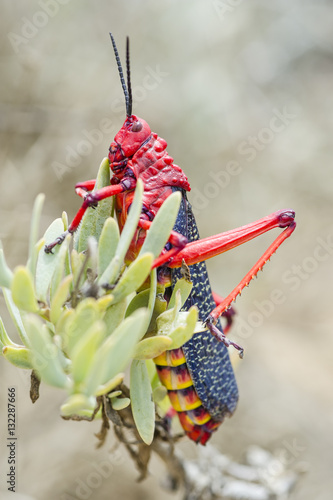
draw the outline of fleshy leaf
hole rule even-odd
[[[94,398],[88,397],[82,394],[72,394],[61,407],[61,416],[69,416],[74,414],[84,416],[90,416],[92,413],[96,405],[96,402]]]
[[[35,297],[35,293],[32,275],[26,267],[22,266],[18,266],[14,272],[11,289],[13,301],[20,310],[31,312],[38,312],[39,308]]]
[[[153,254],[143,254],[134,261],[125,271],[123,275],[120,279],[118,283],[112,292],[114,298],[114,302],[116,302],[123,299],[131,293],[137,290],[144,282],[147,278],[150,272],[153,261]]]
[[[138,308],[148,307],[149,300],[150,294],[150,289],[146,289],[136,294],[130,302],[126,310],[126,312],[125,316],[127,317],[131,315],[135,310],[140,309]]]
[[[56,258],[57,259],[56,264],[53,275],[51,279],[50,294],[50,300],[52,301],[55,294],[59,286],[65,275],[66,262],[69,257],[69,245],[72,238],[71,235],[67,235],[61,246]]]
[[[8,266],[6,262],[2,248],[0,248],[0,285],[1,287],[10,288],[13,276],[13,273]]]
[[[189,281],[184,278],[180,278],[176,283],[173,289],[173,290],[167,309],[171,309],[175,306],[176,296],[176,295],[179,289],[181,296],[180,304],[180,307],[184,307],[183,306],[190,294],[193,286],[192,282]]]
[[[12,364],[19,368],[24,369],[32,369],[33,367],[31,360],[31,351],[25,347],[21,346],[16,346],[8,345],[3,347],[2,352],[3,356]]]
[[[63,280],[58,287],[58,288],[52,299],[50,307],[50,319],[54,326],[57,322],[61,314],[63,305],[67,298],[68,298],[69,294],[70,287],[72,283],[72,275],[67,275]]]
[[[38,257],[38,246],[36,246],[37,242],[41,215],[44,202],[45,198],[45,194],[39,194],[35,200],[33,209],[32,214],[30,230],[29,249],[29,254],[27,266],[30,271],[32,275],[35,275],[37,259]]]
[[[120,324],[124,317],[127,303],[125,298],[124,300],[120,301],[115,304],[108,307],[105,313],[103,320],[106,326],[107,335],[111,335]]]
[[[181,294],[179,290],[176,292],[175,305],[172,309],[167,309],[166,311],[159,315],[156,321],[158,333],[168,335],[174,327],[174,323],[178,314],[179,314],[179,310],[181,306]]]
[[[118,226],[115,220],[110,217],[105,222],[99,241],[98,251],[99,255],[98,262],[98,275],[101,276],[114,257],[116,252],[117,247],[119,240],[119,231]]]
[[[86,257],[84,253],[79,253],[74,249],[73,249],[70,256],[71,268],[73,276],[73,282],[78,289],[81,286],[85,279],[85,274],[86,273],[82,272],[86,262]],[[77,282],[79,279],[79,283]]]
[[[67,353],[71,354],[76,344],[88,329],[100,318],[100,314],[97,303],[94,299],[88,298],[80,302],[74,312],[74,314],[68,316],[68,320],[64,324],[64,328],[61,333],[63,340],[63,348]]]
[[[96,321],[81,337],[76,344],[72,351],[72,368],[71,370],[73,379],[75,384],[79,384],[85,380],[93,363],[95,354],[100,344],[102,339],[105,335],[105,324],[101,321]]]
[[[30,315],[25,318],[25,326],[30,341],[32,353],[32,362],[34,367],[42,381],[52,386],[63,388],[70,388],[70,383],[68,378],[65,374],[60,363],[59,358],[58,347],[53,343],[47,328],[37,316]]]
[[[45,303],[47,302],[50,285],[55,268],[57,265],[57,256],[61,247],[57,245],[50,254],[45,253],[44,248],[41,249],[38,255],[35,280],[36,295],[37,299]],[[55,240],[58,236],[64,232],[64,225],[62,219],[60,218],[54,220],[44,234],[44,240],[49,243]]]
[[[99,396],[102,395],[107,394],[122,383],[125,375],[124,373],[119,373],[114,377],[110,380],[104,384],[99,386],[95,392],[95,396]]]
[[[160,385],[153,390],[153,399],[155,403],[160,403],[168,394],[168,392],[165,386],[161,385]]]
[[[119,411],[129,406],[131,402],[129,398],[125,397],[120,398],[116,397],[114,397],[110,399],[111,401],[112,408],[117,411]]]
[[[155,426],[155,409],[149,377],[145,361],[139,360],[133,360],[130,371],[130,393],[131,405],[133,416],[138,432],[142,439],[147,445],[151,444],[153,439]]]
[[[89,207],[86,211],[84,215],[77,234],[75,234],[74,241],[74,247],[79,253],[87,249],[88,239],[92,234],[98,242],[104,223],[107,218],[110,217],[113,200],[111,196],[99,202],[96,208]],[[110,185],[110,168],[108,159],[104,158],[99,168],[95,186],[93,192],[99,189]]]
[[[5,346],[20,347],[10,339],[4,325],[2,320],[0,316],[0,349],[1,349]]]
[[[198,318],[198,312],[197,308],[193,305],[188,311],[183,313],[179,313],[177,320],[178,325],[175,329],[171,331],[170,336],[172,340],[172,346],[168,349],[176,349],[180,347],[189,340],[191,339],[194,333]]]
[[[138,359],[151,359],[156,357],[163,353],[166,350],[170,349],[172,344],[173,344],[173,340],[168,336],[160,335],[141,340],[137,345],[133,354],[133,358]]]
[[[119,273],[124,261],[127,252],[133,237],[137,229],[138,222],[141,214],[143,189],[143,183],[140,178],[138,180],[133,201],[120,237],[115,256],[100,277],[99,282],[102,285],[106,283],[112,283]]]
[[[103,385],[118,374],[124,371],[129,363],[136,345],[145,333],[145,327],[147,319],[147,312],[141,308],[130,317],[125,319],[117,328],[112,335],[108,336],[96,353],[93,365],[88,376],[86,384],[86,394],[93,394],[99,385]]]
[[[29,342],[23,322],[22,317],[20,311],[14,302],[12,296],[11,291],[7,289],[3,289],[3,293],[8,310],[11,316],[13,322],[16,327],[19,334],[21,340],[25,346],[29,347]]]
[[[156,259],[159,256],[170,236],[170,234],[174,226],[176,218],[178,213],[181,200],[181,196],[180,192],[175,192],[168,196],[159,209],[154,219],[150,228],[147,232],[146,237],[140,252],[141,255],[147,252],[151,252]]]

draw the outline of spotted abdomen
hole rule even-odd
[[[198,443],[205,444],[212,434],[227,416],[231,416],[236,407],[238,399],[238,390],[227,347],[213,337],[209,331],[204,330],[197,333],[179,349],[167,351],[154,360],[162,384],[167,388],[172,406],[177,412],[182,426],[189,437]],[[204,322],[207,317],[215,306],[210,285],[205,262],[189,266],[193,287],[191,293],[182,309],[187,311],[193,304],[197,306],[200,320]],[[182,201],[175,225],[174,230],[183,235],[190,241],[200,239],[191,207],[186,197],[186,193],[182,189]],[[172,268],[172,286],[182,277],[181,270]]]

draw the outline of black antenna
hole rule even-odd
[[[130,64],[130,58],[129,41],[129,37],[127,37],[126,40],[126,62],[127,76],[127,80],[128,98],[129,96],[128,102],[127,115],[130,116],[132,115],[132,92],[131,85]]]
[[[116,60],[119,74],[125,98],[126,109],[127,117],[131,116],[132,104],[132,97],[131,100],[126,86],[126,85],[123,73],[123,71],[119,55],[114,38],[111,32],[110,33],[109,32],[111,39]]]

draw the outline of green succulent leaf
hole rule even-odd
[[[33,280],[32,276],[30,272],[26,267],[22,266],[18,266],[14,272],[11,289],[13,301],[19,309],[29,312],[38,312],[39,309],[37,301],[35,297],[35,292]]]
[[[189,309],[189,312],[180,313],[177,319],[176,324],[178,324],[170,333],[169,335],[172,340],[171,346],[167,349],[176,349],[180,347],[189,340],[191,339],[195,331],[197,325],[198,315],[198,309],[194,306]],[[200,323],[200,327],[199,331],[203,330]]]
[[[113,199],[110,197],[99,202],[96,208],[89,207],[86,211],[83,217],[82,222],[77,233],[75,234],[74,241],[74,248],[79,252],[85,251],[88,244],[88,239],[92,234],[98,242],[100,236],[106,219],[110,216],[112,208]],[[110,185],[110,167],[108,159],[104,158],[99,168],[95,185],[93,192],[99,189]]]
[[[159,403],[163,401],[167,396],[168,394],[168,392],[165,386],[161,385],[160,385],[153,390],[153,398],[154,402],[158,404]]]
[[[44,382],[49,385],[61,388],[65,388],[69,389],[71,385],[69,380],[62,368],[60,361],[59,348],[53,343],[46,325],[37,317],[33,315],[28,315],[25,319],[25,326],[30,341],[32,353],[32,363],[40,378]]]
[[[111,304],[107,309],[103,318],[106,328],[107,335],[111,335],[120,324],[124,318],[127,302],[125,298],[115,304]]]
[[[175,294],[174,305],[173,309],[168,309],[159,316],[156,321],[157,325],[157,335],[168,335],[172,340],[172,345],[166,350],[179,348],[191,338],[194,333],[202,331],[206,328],[204,326],[198,319],[198,311],[195,305],[187,311],[179,311],[182,302],[181,291],[179,288]]]
[[[56,292],[52,298],[50,309],[50,321],[55,325],[60,317],[64,303],[68,299],[69,293],[73,278],[72,275],[67,275],[59,285]]]
[[[158,336],[152,337],[145,339],[141,340],[137,345],[133,354],[133,358],[138,359],[151,359],[157,357],[165,351],[171,348],[173,341],[169,336],[160,335]]]
[[[73,275],[73,282],[78,289],[80,288],[85,280],[85,274],[83,271],[84,266],[86,266],[86,255],[83,253],[79,253],[74,249],[73,248],[70,255],[71,271]]]
[[[117,375],[110,380],[104,384],[99,386],[95,392],[95,396],[100,396],[106,394],[107,394],[122,383],[125,375],[124,373],[118,373]]]
[[[11,340],[6,330],[2,320],[0,316],[0,350],[1,348],[1,351],[4,346],[8,346],[19,347],[18,345]]]
[[[173,329],[175,325],[175,322],[181,306],[181,294],[179,290],[178,290],[175,297],[175,306],[171,309],[167,309],[164,313],[160,314],[156,321],[158,333],[167,335],[170,334],[171,329]]]
[[[117,224],[115,220],[110,217],[105,222],[99,241],[98,251],[99,255],[98,262],[98,275],[101,276],[104,272],[116,254],[117,246],[119,242],[119,229]]]
[[[178,213],[181,200],[181,192],[175,192],[166,198],[156,215],[149,230],[147,232],[146,237],[140,252],[141,255],[150,251],[156,259],[159,256],[170,236],[170,234],[174,226],[176,218]]]
[[[29,342],[23,322],[22,317],[20,311],[14,302],[12,296],[11,291],[7,289],[3,289],[3,294],[5,299],[6,305],[11,317],[14,324],[19,334],[21,340],[25,346],[29,347]]]
[[[131,315],[134,311],[140,308],[147,307],[148,307],[149,300],[150,294],[150,289],[146,289],[136,294],[131,300],[126,309],[126,313],[125,316],[127,317]]]
[[[82,394],[72,394],[61,407],[61,416],[69,416],[74,415],[85,416],[90,417],[91,416],[96,405],[96,401],[95,398],[88,397]]]
[[[116,329],[113,334],[107,337],[96,353],[93,365],[87,378],[86,385],[86,394],[94,394],[98,386],[105,384],[106,382],[125,370],[131,359],[137,342],[144,336],[147,319],[147,314],[146,310],[140,309],[134,313],[131,317],[125,319]]]
[[[23,369],[32,369],[33,367],[31,359],[31,351],[25,347],[21,346],[7,345],[3,347],[2,352],[3,356],[12,364],[17,367]]]
[[[133,360],[130,371],[130,392],[131,406],[134,420],[139,434],[142,439],[147,445],[151,444],[154,436],[155,422],[155,409],[150,381],[145,361],[139,360]]]
[[[1,249],[0,247],[0,285],[1,287],[10,288],[11,286],[13,275],[12,271],[11,271],[6,262],[2,247]]]
[[[99,279],[99,284],[102,285],[106,283],[113,283],[113,282],[119,273],[123,264],[125,257],[131,242],[136,231],[142,208],[143,183],[139,178],[138,180],[133,201],[120,237],[115,256],[109,264]]]
[[[69,258],[69,245],[71,241],[72,237],[71,235],[67,235],[65,239],[61,245],[60,249],[57,255],[57,260],[53,275],[51,279],[50,294],[50,301],[52,301],[54,296],[56,293],[61,282],[65,276],[66,262]]]
[[[46,304],[48,300],[48,293],[50,288],[51,280],[58,262],[58,258],[57,257],[60,249],[57,245],[50,254],[45,253],[44,248],[39,251],[36,268],[35,282],[36,294],[36,298]],[[64,232],[64,225],[62,219],[59,218],[52,222],[52,223],[46,231],[43,238],[47,243],[54,241],[58,236]]]
[[[180,309],[184,305],[186,301],[190,294],[193,287],[193,283],[189,281],[184,278],[180,278],[176,283],[173,289],[171,297],[167,308],[168,310],[174,308],[176,304],[176,296],[179,292],[181,297],[180,302]]]
[[[113,301],[116,302],[122,300],[130,294],[136,291],[144,282],[147,278],[150,272],[153,261],[153,254],[143,254],[132,262],[130,266],[126,269],[123,275],[120,279],[118,283],[112,292],[113,297],[114,297]]]
[[[120,398],[116,397],[112,397],[114,398],[110,398],[111,404],[113,409],[117,411],[123,410],[125,408],[129,406],[131,402],[129,398],[125,397]]]
[[[61,333],[63,341],[63,348],[70,356],[75,346],[89,328],[94,325],[95,322],[102,318],[96,301],[92,298],[88,298],[80,302],[72,314],[68,315],[67,319],[64,323]]]
[[[71,371],[74,382],[76,385],[81,383],[85,380],[94,361],[95,354],[102,340],[105,336],[105,324],[101,321],[96,321],[81,337],[73,348],[71,357],[72,361],[72,367]]]
[[[33,276],[35,275],[37,259],[38,257],[38,245],[37,245],[41,214],[45,198],[45,194],[39,194],[36,198],[33,209],[32,214],[30,230],[29,249],[29,253],[27,266]]]

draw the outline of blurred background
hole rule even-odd
[[[75,0],[44,0],[23,3],[1,0],[0,159],[0,234],[9,266],[15,267],[26,260],[31,210],[37,193],[46,193],[41,232],[65,209],[71,219],[81,203],[74,193],[75,182],[93,178],[125,116],[124,101],[109,36],[112,29],[124,62],[125,36],[130,35],[134,113],[144,118],[168,144],[168,151],[188,176],[193,190],[190,196],[202,237],[238,227],[284,207],[296,209],[298,228],[236,302],[238,315],[232,338],[243,345],[247,354],[236,369],[241,399],[234,417],[225,423],[211,441],[222,452],[241,462],[246,447],[254,443],[269,450],[284,449],[291,468],[306,470],[291,497],[295,500],[331,499],[333,446],[332,355],[332,293],[328,286],[333,280],[332,164],[333,80],[333,2],[329,0],[280,0],[244,2],[240,0],[134,1],[101,0],[94,3]],[[18,387],[18,491],[32,499],[111,498],[156,499],[182,498],[180,493],[170,495],[159,488],[166,471],[161,463],[153,460],[149,479],[137,485],[137,473],[124,449],[114,452],[112,475],[90,491],[84,491],[84,479],[107,459],[114,441],[112,435],[102,450],[95,450],[94,432],[98,432],[100,423],[64,422],[57,413],[65,395],[55,389],[42,387],[40,400],[33,406],[29,399],[29,378],[1,359],[1,433],[5,433],[7,386]],[[278,230],[208,262],[213,289],[224,296],[230,292],[278,233]],[[195,456],[196,445],[185,440],[180,447],[185,456]],[[1,313],[7,318],[1,296]],[[1,455],[7,454],[2,443]]]

